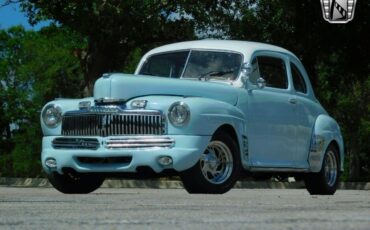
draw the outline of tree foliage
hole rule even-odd
[[[1,134],[0,145],[0,174],[17,176],[22,175],[36,176],[40,174],[41,170],[39,161],[41,148],[41,139],[42,135],[39,123],[39,113],[44,103],[57,97],[81,97],[81,82],[83,75],[79,60],[72,55],[76,49],[85,47],[85,43],[79,36],[65,29],[51,26],[38,32],[30,31],[25,31],[23,27],[14,27],[7,30],[0,31],[0,109],[1,116],[0,129]]]

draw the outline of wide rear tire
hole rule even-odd
[[[311,195],[332,195],[336,192],[338,185],[340,173],[340,163],[338,150],[331,144],[326,150],[323,162],[321,171],[317,173],[311,173],[306,176],[304,180],[306,187],[308,191]]]
[[[52,184],[54,188],[63,193],[68,194],[86,194],[94,191],[100,187],[104,181],[104,177],[94,175],[71,173],[60,174],[56,172],[52,174],[48,175],[48,181]]]
[[[221,132],[217,132],[213,137],[199,161],[191,168],[185,171],[180,175],[185,189],[190,193],[220,194],[222,194],[230,190],[235,184],[239,176],[241,169],[240,156],[239,149],[235,141],[227,133]]]

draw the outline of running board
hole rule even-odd
[[[309,169],[297,168],[286,168],[280,167],[276,168],[266,167],[250,167],[248,170],[252,172],[296,172],[307,173],[311,171]]]

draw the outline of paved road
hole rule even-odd
[[[106,230],[113,229],[255,229],[333,229],[337,230],[360,229],[370,229],[370,191],[352,190],[339,190],[335,196],[310,196],[305,190],[299,189],[234,189],[223,195],[190,195],[181,189],[100,189],[89,195],[64,195],[50,188],[20,188],[0,187],[0,230],[13,229],[102,229]]]

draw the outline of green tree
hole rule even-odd
[[[73,55],[77,50],[85,47],[85,42],[80,36],[68,30],[53,25],[38,32],[30,31],[25,31],[23,27],[16,27],[0,31],[0,108],[1,114],[0,131],[2,135],[0,141],[0,173],[6,176],[35,176],[40,174],[41,170],[39,161],[41,149],[41,133],[39,121],[39,112],[45,103],[57,97],[81,97],[83,73],[78,58]]]

